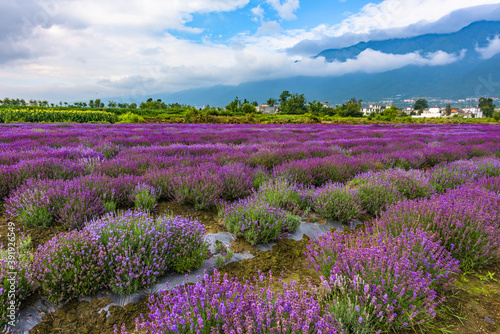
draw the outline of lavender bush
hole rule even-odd
[[[320,186],[328,181],[335,182],[346,182],[356,174],[362,171],[357,159],[352,159],[345,157],[338,157],[317,158],[313,158],[285,163],[274,168],[273,173],[276,176],[283,176],[296,183],[305,185]]]
[[[393,204],[403,199],[403,195],[398,190],[395,184],[386,180],[369,179],[367,180],[354,180],[348,184],[349,187],[356,190],[361,206],[366,213],[372,216],[378,215],[388,207]]]
[[[182,204],[188,204],[193,205],[197,209],[207,209],[215,206],[222,194],[222,183],[219,175],[210,170],[200,167],[192,167],[190,171],[181,177],[173,191],[174,193],[174,200]]]
[[[298,207],[302,206],[301,198],[299,194],[300,188],[293,183],[284,178],[276,178],[268,181],[262,184],[259,189],[254,196],[255,199],[268,203],[273,206],[278,207],[285,208],[289,208]]]
[[[302,287],[297,286],[293,281],[289,284],[279,281],[275,284],[278,288],[272,288],[273,280],[271,276],[268,280],[262,275],[252,281],[239,282],[237,278],[228,279],[226,274],[223,278],[216,270],[212,276],[204,274],[203,281],[199,280],[195,285],[185,285],[179,286],[170,291],[164,291],[158,296],[151,296],[149,302],[150,315],[136,320],[136,333],[165,333],[169,332],[190,333],[309,333],[327,333],[332,334],[340,332],[331,314],[323,315],[319,304],[312,293]],[[127,334],[126,330],[122,327],[121,334]],[[120,331],[115,327],[115,333]]]
[[[52,199],[54,196],[53,182],[33,182],[33,180],[28,180],[27,184],[14,191],[8,199],[6,205],[6,211],[10,216],[14,217],[20,222],[28,226],[39,226],[48,227],[55,221]]]
[[[3,248],[3,244],[0,244],[0,330],[7,332],[7,328],[11,326],[8,324],[15,324],[16,314],[19,310],[22,301],[32,293],[35,287],[35,283],[32,278],[31,267],[32,255],[30,251],[31,245],[31,238],[22,236],[7,248]]]
[[[264,201],[253,198],[246,198],[238,201],[224,208],[220,213],[223,218],[224,224],[228,231],[233,233],[237,236],[241,236],[252,245],[259,243],[266,243],[275,240],[284,234],[294,232],[300,224],[301,218],[293,215]]]
[[[161,192],[158,188],[155,188],[149,185],[144,183],[139,183],[133,190],[131,194],[135,205],[135,208],[144,211],[153,211],[157,204],[157,201],[160,196]]]
[[[427,174],[420,170],[405,170],[398,168],[386,169],[388,170],[374,172],[372,171],[366,172],[357,176],[347,184],[353,186],[363,184],[379,182],[383,184],[392,184],[403,197],[408,199],[423,198],[427,198],[435,193],[436,191],[434,187],[431,183]]]
[[[256,177],[257,170],[241,163],[235,163],[227,165],[221,166],[218,171],[222,187],[221,192],[221,198],[228,201],[233,201],[251,195],[254,189],[254,181]]]
[[[449,163],[440,164],[430,171],[430,181],[436,188],[438,192],[444,192],[445,190],[458,187],[473,180],[477,180],[484,177],[495,177],[500,176],[500,160],[496,158],[482,158],[475,160],[460,160]]]
[[[231,250],[218,240],[216,240],[215,249],[215,254],[218,254],[216,258],[215,268],[221,271],[232,258],[234,255],[234,251]]]
[[[488,265],[500,259],[500,210],[500,195],[483,188],[464,187],[448,191],[444,194],[434,196],[429,199],[401,202],[391,207],[373,223],[375,228],[397,235],[404,229],[424,229],[429,232],[434,240],[442,242],[443,246],[457,259],[461,262],[461,267],[468,270]]]
[[[103,246],[93,239],[91,235],[88,231],[83,230],[81,231],[74,231],[67,233],[61,233],[44,245],[39,247],[35,255],[33,266],[34,277],[40,285],[41,290],[48,300],[54,303],[59,303],[71,298],[81,296],[87,296],[97,292],[102,289],[106,288],[111,273],[106,261],[107,254]]]
[[[383,233],[375,235],[371,229],[363,233],[349,234],[337,232],[324,234],[316,241],[312,241],[307,250],[306,254],[312,266],[322,274],[323,285],[326,291],[324,302],[329,304],[328,310],[333,313],[341,326],[348,333],[398,332],[410,325],[422,325],[431,321],[435,314],[435,308],[441,300],[437,297],[436,288],[446,285],[452,280],[451,273],[458,271],[458,262],[437,242],[432,241],[425,232],[406,230],[396,236]]]
[[[363,211],[358,199],[356,190],[347,188],[343,184],[335,183],[329,183],[315,190],[312,196],[312,209],[322,217],[328,219],[336,220],[342,223],[347,223],[351,222],[359,217]]]
[[[126,207],[132,205],[131,194],[136,184],[141,182],[139,178],[126,176],[118,178],[111,178],[97,174],[90,176],[79,177],[72,180],[28,180],[25,185],[12,192],[6,202],[6,212],[28,226],[42,226],[46,227],[57,222],[70,229],[79,229],[83,227],[84,223],[107,212],[114,211],[118,205]],[[137,200],[141,201],[139,194]]]
[[[173,168],[167,168],[165,169],[154,169],[149,171],[145,173],[144,178],[147,183],[155,188],[160,190],[160,198],[166,200],[173,200],[175,195],[174,190],[176,188],[179,181],[178,176],[178,172]]]
[[[478,181],[472,183],[470,186],[475,187],[482,187],[498,194],[500,194],[500,177],[486,177],[488,178],[483,178],[478,180]]]
[[[85,223],[96,217],[103,215],[106,211],[105,203],[94,193],[83,185],[79,183],[74,183],[69,186],[59,188],[54,201],[57,222],[64,226],[69,230],[77,229],[81,229]]]
[[[149,217],[147,213],[138,211],[128,211],[117,214],[112,213],[91,222],[86,228],[92,236],[106,251],[104,262],[108,267],[111,273],[109,283],[112,291],[121,294],[130,294],[154,283],[158,277],[170,271],[185,272],[199,267],[208,256],[208,246],[203,239],[205,228],[195,220],[179,217],[170,217],[162,215],[155,219]]]

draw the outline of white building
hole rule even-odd
[[[441,109],[438,107],[437,106],[427,109],[424,110],[421,115],[413,115],[412,118],[438,118],[442,117],[441,113]]]
[[[483,114],[480,108],[478,107],[472,107],[470,108],[463,108],[464,111],[469,114],[474,115],[474,118],[482,118],[483,116]]]
[[[271,106],[264,104],[256,107],[257,111],[261,112],[265,114],[273,114],[277,112],[277,106]]]
[[[431,114],[441,114],[441,108],[440,108],[436,106],[434,107],[432,107],[428,109],[428,113]]]
[[[377,104],[370,104],[369,107],[362,108],[362,111],[365,116],[370,114],[373,112],[378,113],[382,111],[386,108],[381,106],[383,105]]]

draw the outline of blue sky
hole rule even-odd
[[[500,0],[379,0],[370,2],[355,0],[183,0],[17,0],[0,2],[0,95],[13,98],[83,101],[98,97],[121,97],[123,101],[130,99],[145,99],[150,95],[218,85],[237,85],[244,82],[300,76],[336,76],[356,72],[382,72],[410,65],[437,66],[459,61],[462,55],[444,53],[422,54],[417,51],[406,55],[385,54],[368,49],[355,59],[340,63],[327,63],[321,58],[311,58],[324,49],[345,47],[364,41],[415,36],[426,33],[443,33],[456,31],[476,20],[498,20],[500,16]],[[495,39],[483,52],[493,54],[500,52],[500,39]]]
[[[348,1],[340,1],[336,0],[328,1],[303,1],[299,3],[299,7],[292,12],[295,18],[289,19],[280,17],[279,13],[268,3],[264,0],[258,1],[251,1],[245,6],[229,12],[205,13],[197,13],[192,16],[192,20],[186,24],[187,27],[204,29],[202,33],[194,33],[172,29],[168,31],[177,37],[199,42],[208,39],[222,43],[229,41],[232,37],[242,33],[246,33],[251,34],[257,32],[260,27],[263,20],[270,22],[274,21],[278,22],[282,30],[301,29],[311,29],[321,24],[325,24],[329,25],[335,22],[340,22],[359,10],[371,1],[352,0]],[[261,18],[257,17],[254,13],[261,10],[263,17]]]

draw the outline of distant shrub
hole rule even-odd
[[[129,112],[118,116],[118,122],[116,123],[144,123],[145,121],[143,117],[131,112]]]

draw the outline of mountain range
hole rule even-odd
[[[397,96],[401,98],[430,97],[453,99],[484,96],[493,97],[500,97],[500,52],[483,52],[496,41],[500,46],[500,21],[477,21],[454,33],[444,34],[427,34],[414,37],[363,42],[340,49],[326,49],[311,59],[323,58],[328,63],[341,66],[347,62],[359,61],[360,56],[376,54],[418,57],[430,62],[432,57],[436,56],[435,63],[406,65],[395,69],[379,70],[374,73],[358,72],[341,75],[315,76],[304,76],[243,83],[236,86],[221,85],[212,87],[187,90],[175,93],[155,94],[152,98],[170,102],[176,102],[199,106],[203,105],[226,106],[236,95],[241,99],[263,103],[270,97],[277,98],[284,89],[294,93],[303,93],[309,101],[327,101],[331,104],[343,103],[353,97],[360,98],[366,101],[378,101]],[[441,56],[452,60],[439,62]]]

